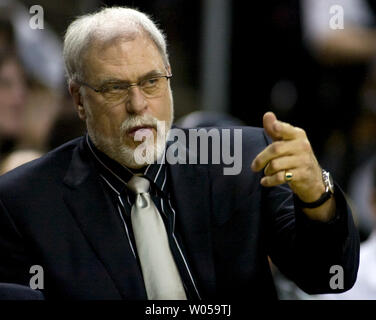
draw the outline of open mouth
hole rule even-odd
[[[146,137],[153,133],[152,130],[155,129],[153,126],[149,125],[144,125],[140,126],[136,126],[131,128],[132,129],[127,130],[127,135],[131,137],[134,137],[136,134],[142,136],[140,137],[144,136]]]

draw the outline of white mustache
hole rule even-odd
[[[120,128],[122,134],[126,133],[133,128],[139,126],[148,126],[152,127],[157,128],[157,126],[158,120],[152,116],[146,114],[142,116],[132,116],[123,121],[123,122]]]

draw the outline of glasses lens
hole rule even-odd
[[[165,88],[166,90],[167,81],[166,77],[154,77],[152,78],[143,80],[139,85],[145,97],[157,97],[164,93]]]
[[[107,103],[113,105],[122,103],[127,100],[132,86],[136,86],[137,85],[117,84],[110,84],[102,87],[101,91]],[[160,97],[164,93],[167,88],[167,79],[164,75],[159,77],[154,77],[143,80],[138,84],[138,86],[142,93],[146,98],[153,98]]]
[[[113,104],[120,103],[126,100],[128,95],[128,86],[119,84],[110,84],[112,85],[107,85],[102,88],[102,92],[104,97],[107,102]]]

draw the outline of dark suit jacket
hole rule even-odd
[[[332,275],[329,271],[332,265],[341,265],[344,269],[344,289],[349,289],[355,281],[358,267],[359,241],[350,211],[341,191],[336,186],[337,217],[330,224],[310,221],[298,208],[294,208],[294,197],[287,185],[271,188],[263,188],[259,183],[262,173],[251,172],[250,165],[257,154],[269,143],[263,129],[243,128],[242,141],[242,173],[234,176],[223,176],[223,164],[169,165],[171,199],[176,209],[176,226],[182,240],[193,275],[202,298],[227,298],[231,299],[272,298],[276,296],[268,260],[268,255],[284,274],[291,278],[304,290],[310,293],[331,292],[329,284]],[[41,158],[16,169],[0,178],[0,282],[11,282],[28,285],[32,275],[29,271],[31,265],[41,265],[44,270],[44,294],[46,298],[85,299],[146,299],[145,291],[140,274],[127,242],[121,221],[104,189],[98,174],[83,150],[83,139],[79,138],[69,142]]]

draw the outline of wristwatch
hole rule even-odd
[[[325,191],[317,201],[311,202],[308,203],[303,201],[297,197],[296,196],[296,201],[298,205],[302,208],[316,208],[320,206],[328,200],[334,193],[334,185],[333,180],[329,172],[323,169],[322,170],[322,176],[323,182],[325,186]]]

